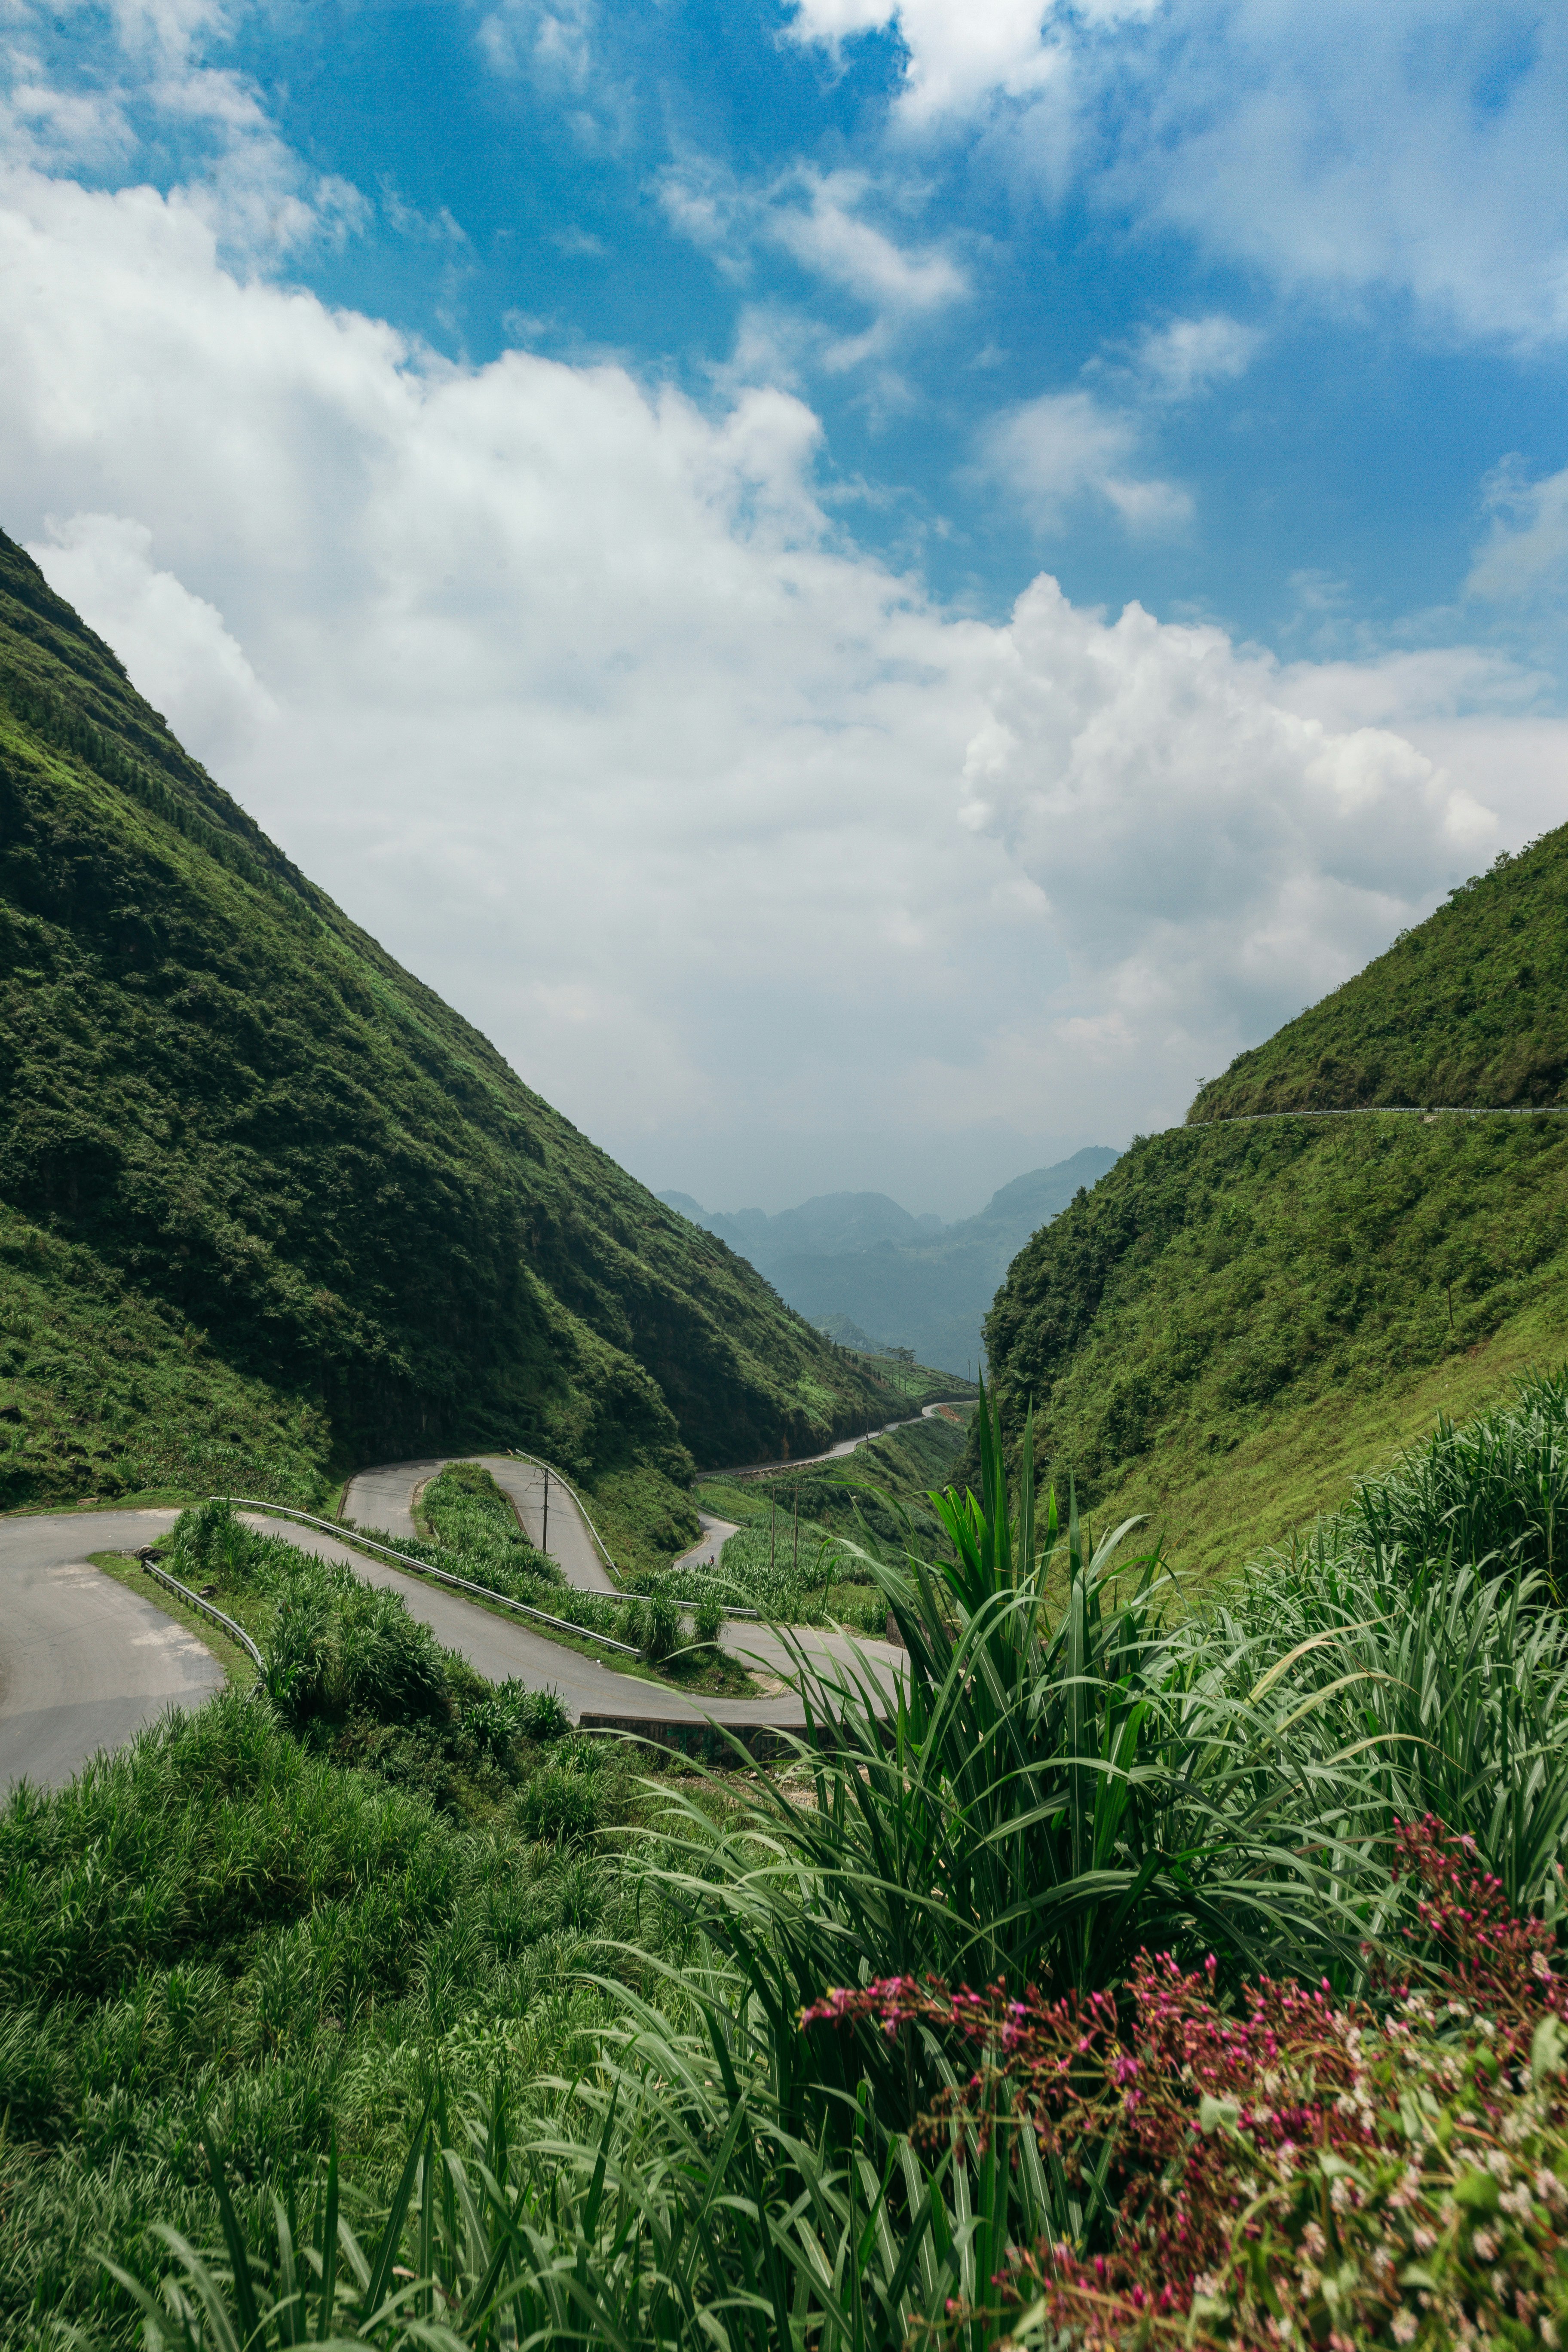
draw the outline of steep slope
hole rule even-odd
[[[1568,830],[1561,827],[1452,892],[1448,903],[1349,982],[1258,1047],[1237,1056],[1223,1077],[1204,1086],[1187,1114],[1188,1123],[1277,1110],[1393,1105],[1548,1105],[1568,1098]]]
[[[703,1210],[686,1195],[667,1193],[660,1197],[723,1238],[759,1266],[786,1301],[820,1327],[845,1318],[881,1345],[909,1346],[921,1362],[971,1378],[978,1360],[981,1321],[1008,1263],[1035,1230],[1065,1208],[1079,1187],[1094,1183],[1117,1158],[1107,1147],[1090,1147],[1049,1168],[1028,1172],[1000,1189],[978,1214],[933,1232],[883,1194],[830,1194],[770,1218],[752,1209],[730,1217]]]
[[[24,552],[0,534],[0,1502],[247,1475],[299,1489],[354,1461],[440,1445],[534,1443],[605,1491],[646,1472],[683,1486],[692,1462],[812,1449],[877,1409],[869,1384],[726,1248],[664,1207],[516,1077],[489,1044],[346,919],[184,752],[106,647],[52,592]],[[685,1498],[666,1482],[651,1508],[684,1524]]]
[[[1151,1510],[1183,1564],[1207,1572],[1342,1498],[1353,1476],[1422,1433],[1437,1411],[1477,1407],[1531,1361],[1552,1362],[1568,1351],[1568,1117],[1541,1111],[1487,1116],[1249,1117],[1258,1110],[1341,1108],[1341,1097],[1491,1103],[1502,1110],[1560,1095],[1568,911],[1568,827],[1472,885],[1359,976],[1202,1091],[1186,1127],[1135,1142],[1113,1171],[1020,1253],[985,1325],[994,1376],[1012,1431],[1034,1401],[1042,1454],[1105,1514]]]

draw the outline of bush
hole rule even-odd
[[[562,1770],[552,1766],[537,1774],[525,1790],[518,1805],[521,1822],[528,1836],[542,1843],[581,1843],[591,1838],[598,1826],[599,1806],[597,1784],[592,1778]]]
[[[482,1692],[462,1713],[462,1727],[477,1745],[493,1756],[500,1756],[517,1739],[531,1739],[542,1743],[557,1738],[570,1728],[570,1717],[557,1694],[550,1690],[532,1690],[512,1680]]]
[[[1352,2347],[1555,2344],[1568,2312],[1568,1982],[1552,1968],[1552,1931],[1508,1914],[1498,1881],[1479,1872],[1472,1845],[1431,1821],[1401,1827],[1394,1866],[1423,1887],[1413,1937],[1437,1962],[1377,2001],[1337,2001],[1322,1989],[1265,1980],[1247,1987],[1244,2014],[1216,1999],[1215,1965],[1186,1972],[1169,1956],[1140,1955],[1124,1992],[1049,2003],[900,1980],[836,1994],[806,2014],[805,2025],[864,2018],[893,2036],[911,2029],[950,2045],[961,2087],[942,2099],[916,2133],[936,2147],[1004,2148],[1024,2133],[1080,2203],[1080,2228],[1014,2252],[998,2279],[1003,2316],[1033,2344],[1175,2345],[1266,2352],[1279,2345]],[[950,2312],[951,2341],[990,2340],[997,2314],[968,2305]]]
[[[723,1612],[717,1601],[710,1598],[700,1601],[694,1611],[694,1633],[697,1643],[710,1647],[715,1646],[719,1642],[723,1622]]]
[[[383,1724],[440,1720],[450,1714],[444,1654],[426,1625],[413,1618],[397,1594],[348,1579],[325,1590],[314,1577],[304,1573],[292,1581],[282,1596],[266,1654],[265,1682],[286,1721],[298,1729],[313,1721],[354,1717]]]
[[[640,1652],[645,1646],[647,1624],[646,1603],[636,1598],[624,1601],[618,1612],[615,1627],[615,1637]]]
[[[683,1630],[679,1612],[673,1600],[661,1592],[648,1597],[643,1608],[641,1652],[649,1664],[663,1664],[683,1645]]]

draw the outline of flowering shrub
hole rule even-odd
[[[1167,2344],[1243,2351],[1294,2346],[1363,2352],[1380,2347],[1475,2348],[1568,2343],[1568,1980],[1552,1970],[1551,1930],[1509,1914],[1498,1881],[1481,1874],[1472,1844],[1430,1821],[1398,1828],[1396,1870],[1420,1884],[1411,1982],[1377,1981],[1370,2000],[1337,2002],[1326,1988],[1263,1981],[1248,1989],[1241,2014],[1218,2005],[1215,1966],[1184,1974],[1169,1956],[1142,1955],[1122,1994],[1048,2002],[898,1979],[833,1995],[804,2014],[805,2024],[871,2017],[891,2036],[914,2024],[977,2049],[974,2072],[922,2128],[940,2140],[986,2142],[1027,2127],[1073,2186],[1107,2182],[1113,2215],[1102,2251],[1057,2239],[1015,2253],[998,2279],[991,2324],[1004,2343],[1102,2352]],[[952,2324],[972,2340],[979,2312],[953,2308]]]

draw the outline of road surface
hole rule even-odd
[[[63,1513],[0,1520],[0,1790],[23,1775],[38,1785],[61,1786],[97,1751],[119,1746],[172,1706],[195,1706],[222,1685],[223,1670],[199,1640],[169,1619],[153,1600],[128,1591],[88,1565],[89,1551],[134,1551],[167,1531],[176,1514],[166,1511]],[[784,1684],[795,1670],[786,1639],[766,1627],[728,1623],[724,1645],[781,1687],[760,1699],[690,1698],[672,1688],[614,1670],[479,1603],[352,1549],[352,1542],[258,1512],[243,1514],[249,1523],[320,1558],[342,1560],[367,1582],[397,1591],[415,1615],[487,1678],[557,1690],[570,1715],[694,1731],[711,1721],[738,1729],[803,1729],[806,1714],[797,1692]],[[818,1667],[853,1664],[854,1647],[847,1637],[801,1629],[800,1650]],[[879,1686],[890,1691],[900,1654],[883,1643],[863,1644]]]
[[[894,1421],[837,1443],[821,1454],[780,1461],[750,1464],[700,1473],[701,1477],[750,1476],[776,1472],[796,1471],[843,1458],[876,1438],[938,1413],[945,1404],[959,1406],[974,1404],[975,1399],[935,1400],[922,1407],[920,1413]]]
[[[545,1526],[544,1496],[545,1471],[532,1462],[502,1454],[440,1458],[386,1465],[358,1474],[349,1484],[343,1501],[343,1516],[366,1531],[379,1529],[396,1538],[415,1536],[412,1505],[416,1491],[455,1458],[479,1461],[512,1502],[527,1538],[558,1562],[568,1583],[579,1590],[609,1592],[617,1591],[573,1495],[553,1474],[549,1476],[548,1530]]]
[[[0,1790],[22,1776],[47,1788],[63,1785],[99,1748],[116,1748],[173,1706],[195,1706],[223,1685],[223,1668],[200,1641],[166,1615],[153,1598],[132,1592],[89,1565],[89,1551],[133,1551],[153,1541],[174,1524],[174,1511],[63,1513],[0,1520]]]
[[[673,1561],[671,1574],[686,1570],[715,1569],[719,1566],[723,1546],[730,1537],[740,1532],[740,1525],[700,1510],[698,1515],[702,1530],[700,1541]]]

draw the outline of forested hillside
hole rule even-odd
[[[1179,1561],[1206,1571],[1343,1498],[1353,1477],[1428,1427],[1436,1410],[1474,1410],[1528,1363],[1558,1361],[1568,1349],[1568,1118],[1545,1108],[1562,1096],[1567,1038],[1568,828],[1470,885],[1362,974],[1203,1089],[1184,1128],[1138,1140],[1110,1172],[1029,1244],[1013,1265],[986,1324],[992,1367],[1010,1431],[1035,1403],[1040,1454],[1104,1513],[1148,1509],[1165,1527]],[[1543,1107],[1521,1116],[1246,1117],[1248,1113],[1415,1101]]]
[[[881,1411],[871,1385],[721,1244],[666,1208],[517,1078],[491,1045],[336,909],[189,757],[22,551],[0,538],[0,1503],[245,1479],[305,1493],[352,1463],[440,1446],[533,1443],[600,1487],[651,1475],[678,1520],[691,1463],[809,1450]]]

